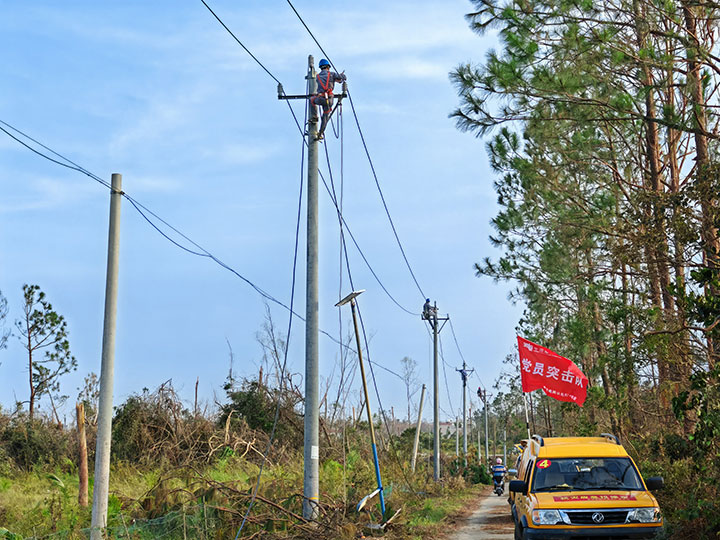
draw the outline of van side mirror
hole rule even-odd
[[[507,474],[514,477],[517,477],[517,469],[508,469]]]
[[[659,490],[664,488],[664,481],[663,477],[658,476],[654,477],[650,477],[644,480],[648,490],[654,491],[655,490]]]
[[[527,485],[524,481],[518,480],[514,480],[509,482],[509,491],[517,493],[523,493],[527,491]]]

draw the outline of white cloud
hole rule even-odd
[[[395,115],[402,114],[401,109],[386,102],[374,102],[366,100],[357,106],[358,112],[379,114],[386,115]]]
[[[89,179],[85,181],[74,181],[66,179],[42,178],[37,178],[26,183],[25,189],[11,197],[4,197],[0,205],[0,213],[9,213],[42,210],[68,205],[73,205],[97,196],[102,193],[105,189]]]
[[[203,153],[203,159],[211,158],[216,161],[220,161],[225,165],[244,165],[261,162],[277,154],[277,148],[273,147],[239,143],[237,144],[227,144],[207,149]]]
[[[187,112],[193,110],[195,105],[205,100],[210,92],[209,88],[202,85],[197,85],[193,88],[175,89],[175,93],[171,95],[166,92],[145,93],[144,101],[145,105],[143,110],[133,116],[134,121],[114,134],[108,146],[111,152],[121,153],[130,148],[135,148],[157,143],[167,138],[176,139],[178,135],[183,133],[182,128],[188,125],[190,120]]]

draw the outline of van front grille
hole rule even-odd
[[[583,525],[596,525],[623,524],[626,522],[628,510],[593,510],[589,511],[566,511],[572,524]]]

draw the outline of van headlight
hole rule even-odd
[[[643,508],[635,508],[629,511],[625,522],[648,523],[655,523],[660,522],[662,518],[661,513],[658,507],[647,507]]]
[[[532,515],[532,520],[535,525],[552,525],[559,524],[563,523],[563,519],[559,511],[555,509],[540,509],[538,510],[533,510]]]

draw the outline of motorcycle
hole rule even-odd
[[[494,490],[493,490],[496,495],[501,496],[503,495],[504,491],[504,476],[494,476],[493,479]]]

